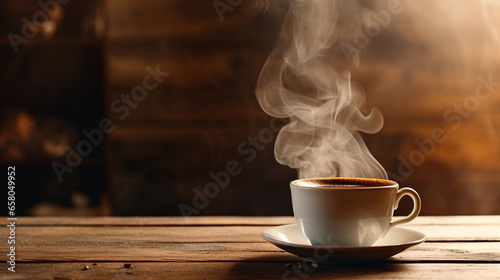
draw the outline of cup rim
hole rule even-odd
[[[394,181],[385,179],[371,178],[345,177],[318,177],[316,178],[307,178],[297,179],[290,182],[290,186],[294,187],[310,189],[371,189],[390,188],[399,187],[398,183]],[[327,185],[333,182],[335,186]],[[314,181],[314,184],[308,183]],[[349,184],[350,181],[353,184]],[[336,184],[334,183],[339,182]]]

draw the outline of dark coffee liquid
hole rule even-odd
[[[310,178],[308,179],[303,179],[294,181],[293,184],[300,186],[309,187],[362,187],[385,186],[392,186],[398,183],[391,181],[382,179],[360,178]]]

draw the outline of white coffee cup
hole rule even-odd
[[[399,186],[395,181],[376,179],[354,178],[311,178],[292,181],[290,185],[294,215],[297,223],[304,235],[312,245],[323,246],[371,246],[384,236],[386,232],[396,225],[409,222],[419,215],[421,207],[421,199],[415,190],[406,187],[398,190]],[[392,220],[394,211],[398,206],[400,199],[407,194],[413,199],[414,206],[411,213],[406,217],[396,220]]]

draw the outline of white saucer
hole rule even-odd
[[[267,230],[262,233],[262,237],[267,241],[284,250],[309,261],[322,263],[341,262],[356,262],[377,261],[385,259],[401,252],[410,247],[421,243],[426,240],[426,235],[420,232],[408,229],[395,227],[388,232],[385,236],[372,246],[366,247],[349,247],[327,246],[313,246],[306,240],[297,224],[291,224],[275,227]]]

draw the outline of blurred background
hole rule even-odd
[[[271,118],[262,111],[255,97],[255,87],[261,69],[277,40],[289,1],[277,1],[264,8],[255,1],[239,0],[190,1],[160,0],[18,0],[0,0],[0,161],[3,171],[10,165],[16,168],[16,213],[22,215],[292,215],[288,183],[297,177],[296,171],[275,162],[273,150],[277,130],[287,121]],[[351,72],[353,80],[365,89],[368,106],[380,109],[386,121],[381,131],[364,137],[371,152],[387,171],[390,178],[418,190],[423,200],[421,215],[500,214],[500,112],[500,38],[498,34],[500,5],[495,1],[389,1],[355,1],[357,9],[339,9],[339,26],[337,43],[332,51],[332,65]],[[402,215],[411,208],[408,204],[398,210]]]

